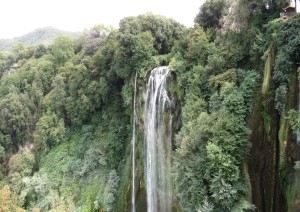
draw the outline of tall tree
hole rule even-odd
[[[209,28],[219,28],[220,26],[219,20],[220,20],[223,14],[226,7],[226,0],[208,0],[206,1],[205,1],[201,7],[200,6],[199,12],[196,16],[194,20],[195,23],[197,23],[201,26],[206,29]]]
[[[50,52],[53,56],[53,61],[56,66],[60,66],[62,65],[69,59],[73,56],[75,55],[74,52],[73,42],[71,38],[67,37],[60,36],[55,39],[53,43],[50,47]]]

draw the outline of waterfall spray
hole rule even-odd
[[[147,210],[149,212],[154,212],[158,211],[163,212],[170,212],[172,204],[171,181],[171,134],[171,125],[172,117],[165,116],[165,107],[171,103],[167,91],[167,77],[169,73],[168,67],[160,67],[152,70],[151,74],[148,81],[145,105],[145,127],[146,149],[146,168]]]
[[[133,122],[132,141],[132,202],[131,211],[134,212],[136,211],[136,187],[135,189],[136,183],[135,172],[136,166],[135,161],[136,157],[135,156],[136,134],[137,115],[136,110],[136,98],[137,80],[137,73],[136,71],[134,86],[134,91],[133,110]]]

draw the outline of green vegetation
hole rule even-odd
[[[170,95],[176,99],[176,108],[167,108],[174,111],[172,164],[174,195],[174,211],[288,211],[295,209],[300,198],[293,186],[299,186],[299,161],[295,167],[296,151],[296,133],[299,129],[298,90],[300,39],[300,15],[288,19],[278,18],[281,7],[287,4],[285,0],[268,2],[257,0],[217,1],[207,0],[200,8],[193,28],[186,28],[174,20],[151,14],[122,18],[119,30],[99,25],[84,32],[75,40],[65,36],[56,37],[48,46],[41,44],[29,47],[22,44],[13,45],[11,53],[0,51],[0,211],[129,211],[131,202],[131,160],[130,143],[132,127],[133,81],[137,72],[137,110],[138,117],[137,138],[137,206],[140,211],[145,210],[144,142],[143,131],[144,92],[149,71],[158,66],[169,65],[172,70],[172,80],[168,82]],[[25,37],[17,41],[23,41],[27,45],[37,44],[35,38],[29,41]]]
[[[9,51],[13,50],[14,46],[17,45],[22,44],[28,46],[36,46],[40,44],[42,44],[46,45],[51,43],[53,39],[59,36],[67,36],[72,38],[76,38],[79,37],[79,33],[73,32],[68,32],[53,28],[54,27],[43,27],[45,28],[41,28],[34,30],[34,31],[22,36],[11,39],[0,39],[0,51]]]

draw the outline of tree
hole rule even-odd
[[[146,32],[147,31],[151,32],[152,36],[155,40],[154,47],[158,54],[165,54],[169,53],[176,40],[183,38],[184,32],[185,30],[183,26],[177,22],[171,19],[168,19],[162,16],[155,15],[148,13],[149,14],[142,15],[135,17],[129,17],[125,18],[120,21],[120,26],[119,31],[120,33],[118,38],[122,46],[126,48],[131,46],[127,46],[127,38],[132,35],[136,35],[142,32]]]
[[[0,191],[0,211],[10,211],[21,212],[25,212],[25,210],[24,210],[18,206],[18,202],[17,195],[11,191],[11,190],[9,185],[5,185]]]
[[[41,44],[39,44],[36,48],[35,46],[34,53],[34,57],[36,58],[40,58],[47,53],[47,49],[45,45]]]
[[[277,86],[275,99],[276,103],[276,109],[281,113],[285,112],[285,108],[286,94],[288,90],[288,84],[290,80],[290,73],[294,72],[299,68],[300,60],[300,40],[299,36],[300,30],[300,16],[298,15],[285,22],[272,22],[270,26],[272,30],[278,26],[280,27],[280,31],[274,36],[276,43],[278,47],[278,53],[275,59],[275,64],[273,78]]]
[[[154,66],[159,64],[154,64],[154,61],[151,61],[151,57],[156,54],[156,52],[153,46],[154,44],[154,39],[149,31],[145,32],[143,32],[132,38],[132,44],[131,49],[132,47],[132,55],[129,61],[129,66],[137,70],[144,70],[148,71],[150,69]]]
[[[115,170],[111,170],[113,171],[110,171],[107,183],[105,190],[106,196],[105,194],[104,204],[107,212],[115,211],[114,210],[114,204],[116,200],[117,191],[119,184],[120,179]]]
[[[275,32],[278,36],[275,37],[276,39],[279,51],[276,58],[275,63],[275,70],[273,78],[278,83],[284,83],[288,81],[288,74],[292,72],[292,70],[296,70],[299,66],[300,60],[299,49],[300,51],[300,40],[299,36],[300,30],[300,16],[298,15],[293,18],[282,24],[279,33]],[[281,22],[277,24],[280,26]],[[276,22],[274,22],[275,27]]]
[[[205,1],[201,7],[200,6],[199,12],[196,16],[194,20],[195,23],[197,23],[205,29],[210,28],[219,28],[220,26],[219,21],[221,18],[223,14],[226,7],[226,1],[224,0],[208,0],[206,1]]]
[[[9,135],[14,143],[14,145],[21,142],[26,141],[30,136],[30,131],[33,125],[33,121],[32,117],[33,107],[32,103],[26,94],[19,94],[15,91],[13,91],[0,100],[0,132],[4,135]]]
[[[34,79],[37,83],[38,87],[42,90],[43,94],[47,94],[50,90],[51,88],[51,84],[53,80],[56,73],[54,63],[50,61],[45,58],[40,58],[37,63],[36,66],[37,70],[35,72],[35,79]]]
[[[188,41],[189,40],[187,52],[187,58],[190,60],[195,64],[199,64],[203,65],[206,63],[207,57],[207,52],[209,45],[206,35],[202,28],[197,25],[196,24],[192,32],[189,35]]]
[[[106,27],[102,25],[96,25],[91,28],[92,29],[87,30],[86,29],[76,41],[75,39],[75,48],[76,52],[84,51],[85,53],[86,54],[91,56],[95,54],[96,52],[104,42],[113,29]]]
[[[129,78],[134,71],[138,71],[151,69],[152,67],[157,65],[151,58],[157,53],[154,47],[155,41],[150,31],[140,32],[137,34],[130,34],[120,35],[121,39],[120,42],[121,46],[119,46],[120,50],[116,53],[117,59],[116,63],[119,68],[116,71],[117,75],[123,78]]]
[[[65,103],[66,95],[65,88],[65,84],[62,77],[60,75],[56,75],[56,76],[52,84],[52,90],[45,96],[44,101],[44,105],[49,108],[56,113],[59,117],[63,117],[64,113]]]
[[[3,73],[8,67],[8,66],[13,65],[11,64],[15,61],[10,61],[9,57],[10,58],[13,58],[13,55],[10,53],[4,52],[0,52],[0,77],[1,77]]]
[[[190,104],[186,104],[183,109],[183,126],[176,138],[177,146],[174,162],[175,170],[176,193],[182,206],[185,211],[196,211],[200,203],[199,211],[203,208],[212,208],[216,211],[228,210],[229,211],[244,197],[247,191],[243,185],[244,179],[241,168],[242,163],[249,149],[249,145],[247,139],[247,129],[244,122],[246,111],[242,94],[237,88],[231,84],[226,84],[221,88],[219,102],[219,107],[216,107],[209,115],[205,112],[193,114],[194,111],[190,109]]]
[[[252,70],[248,70],[244,72],[244,78],[240,86],[241,93],[242,93],[245,104],[246,110],[247,110],[247,114],[251,114],[253,101],[255,98],[258,92],[259,86],[261,84],[259,84],[261,77],[256,71]]]
[[[108,83],[105,77],[94,77],[92,71],[87,69],[87,68],[84,64],[74,65],[69,63],[70,75],[68,81],[68,88],[69,94],[66,98],[66,109],[69,117],[73,124],[81,124],[90,119],[93,113],[96,109],[100,108],[103,102],[105,102],[108,92]]]
[[[50,52],[53,56],[53,61],[56,66],[59,66],[64,65],[65,62],[69,59],[74,56],[74,52],[73,43],[72,39],[68,37],[61,36],[59,37],[58,37],[54,40],[52,45],[48,48],[50,48]]]
[[[34,211],[33,208],[35,208],[39,211],[50,211],[54,212],[75,210],[72,198],[64,198],[59,195],[58,191],[51,188],[50,180],[47,176],[47,174],[36,174],[31,177],[26,177],[22,180],[25,185],[20,195],[20,197],[24,199],[25,203],[24,204],[27,208],[31,208],[32,211]]]
[[[35,164],[35,158],[33,154],[30,150],[25,147],[24,149],[16,154],[15,154],[9,159],[8,166],[8,173],[9,181],[17,193],[21,192],[23,185],[22,178],[26,177],[31,176],[32,172],[33,172],[33,168]]]
[[[20,43],[17,43],[13,45],[12,48],[13,53],[15,57],[15,60],[18,61],[24,58],[28,58],[27,59],[31,56],[30,55],[26,55],[26,48],[24,44]]]
[[[64,121],[63,119],[58,117],[55,113],[48,109],[46,113],[40,118],[36,125],[36,131],[37,134],[35,138],[35,143],[36,141],[37,146],[43,150],[54,147],[58,144],[63,141],[65,134],[65,128]]]

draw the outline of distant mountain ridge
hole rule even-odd
[[[44,28],[39,28],[33,31],[22,36],[11,39],[0,39],[0,51],[10,51],[13,44],[17,43],[21,43],[27,46],[33,46],[41,44],[47,44],[51,43],[52,40],[58,36],[68,36],[72,38],[76,38],[81,34],[78,32],[69,32],[57,29],[53,27],[42,27]]]

